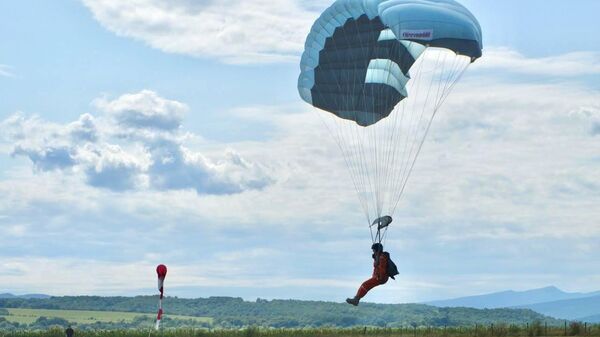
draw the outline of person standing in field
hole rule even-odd
[[[65,331],[66,337],[73,337],[74,335],[74,331],[71,326],[70,324],[67,329]]]
[[[362,284],[359,288],[355,297],[346,299],[347,303],[357,306],[362,298],[368,293],[368,291],[377,286],[385,284],[389,280],[388,267],[389,254],[383,251],[383,245],[380,243],[374,243],[371,248],[373,252],[374,266],[372,277],[364,282]]]

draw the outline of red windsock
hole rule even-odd
[[[157,266],[156,270],[158,277],[158,288],[160,292],[160,297],[162,300],[163,296],[163,288],[164,282],[167,272],[167,267],[163,264],[161,264]]]
[[[158,288],[160,292],[158,310],[156,323],[155,328],[157,331],[160,327],[160,323],[162,318],[163,313],[162,302],[164,292],[163,290],[164,282],[167,272],[167,268],[165,265],[161,264],[157,266],[156,270],[158,277]]]

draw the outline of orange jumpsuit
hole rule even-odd
[[[357,291],[356,298],[361,299],[366,295],[368,291],[375,287],[379,285],[385,284],[388,280],[387,269],[387,264],[388,260],[386,254],[380,252],[377,258],[374,258],[374,268],[372,277],[364,282],[362,284]]]

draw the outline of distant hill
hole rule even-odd
[[[600,292],[590,293],[571,293],[565,292],[553,286],[525,291],[505,291],[481,295],[464,297],[446,300],[426,302],[425,304],[440,307],[467,307],[483,309],[518,307],[526,306],[541,303],[589,297],[596,295],[600,295]]]
[[[4,293],[0,294],[0,299],[10,298],[14,298],[33,299],[46,299],[51,297],[51,296],[43,294],[30,294],[20,295],[16,295],[9,293]]]
[[[596,323],[600,323],[600,314],[596,315],[595,315],[583,317],[577,320],[583,321],[581,322]]]
[[[520,308],[527,308],[543,314],[558,318],[573,320],[580,320],[590,322],[594,321],[595,322],[600,322],[600,295],[595,296],[557,301],[520,306]]]
[[[470,308],[441,308],[420,304],[382,304],[362,303],[357,308],[344,303],[289,300],[265,300],[259,299],[253,302],[245,301],[240,298],[218,297],[195,299],[184,299],[169,297],[164,300],[167,315],[180,315],[212,318],[215,327],[233,328],[253,325],[280,328],[376,326],[386,327],[427,326],[439,327],[446,326],[471,326],[477,324],[503,323],[523,325],[537,320],[546,322],[551,325],[558,325],[562,322],[527,309],[487,309],[483,310]],[[119,297],[78,296],[80,297],[53,297],[44,299],[0,298],[0,308],[16,308],[113,311],[148,313],[153,313],[156,309],[156,296]]]

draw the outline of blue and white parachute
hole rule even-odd
[[[303,100],[324,112],[321,114],[341,149],[349,169],[368,221],[386,214],[392,215],[400,199],[434,117],[444,100],[470,63],[482,56],[482,30],[474,15],[454,0],[337,0],[316,20],[306,40],[298,84],[299,93]]]

